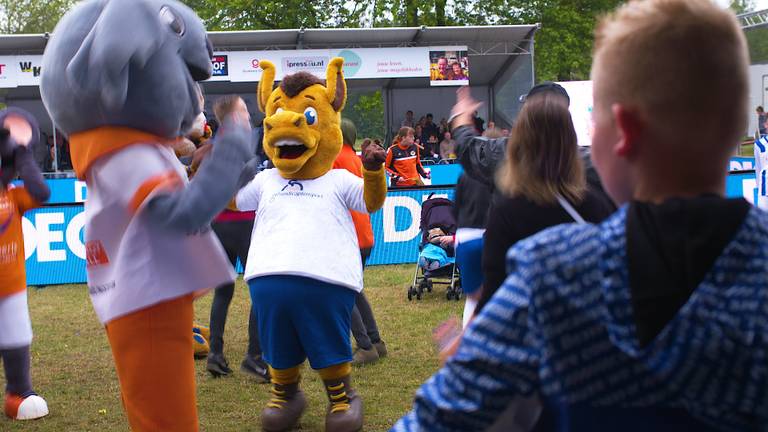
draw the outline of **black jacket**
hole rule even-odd
[[[517,242],[550,227],[565,223],[574,223],[574,219],[557,203],[546,205],[540,205],[522,196],[517,196],[510,198],[496,194],[492,202],[484,239],[482,263],[483,277],[483,288],[477,309],[478,313],[502,284],[507,275],[506,266],[506,255],[509,248]],[[588,190],[582,202],[573,207],[586,222],[598,223],[610,215],[613,211],[596,192]]]

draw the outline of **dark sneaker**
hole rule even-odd
[[[246,356],[242,362],[240,370],[242,372],[252,376],[260,383],[270,383],[270,376],[268,366],[261,356],[256,357]]]
[[[380,356],[379,355],[374,347],[369,348],[371,349],[366,350],[359,348],[356,349],[353,355],[353,359],[352,364],[357,365],[369,364],[374,363],[378,361]]]
[[[228,375],[232,373],[232,371],[229,367],[226,359],[222,353],[209,353],[207,359],[207,369],[210,374],[215,378]]]
[[[382,340],[380,341],[372,344],[377,352],[379,357],[381,358],[386,357],[388,353],[387,348],[385,342]]]

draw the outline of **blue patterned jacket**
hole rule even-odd
[[[613,412],[681,412],[702,427],[694,430],[768,430],[768,213],[751,208],[743,224],[684,306],[650,344],[641,348],[635,336],[626,259],[626,206],[599,225],[560,225],[516,244],[508,253],[509,275],[503,286],[468,328],[456,355],[418,390],[413,410],[400,420],[391,431],[464,431],[485,430],[506,408],[533,398],[541,402],[546,416],[548,406],[602,408],[585,430],[614,430],[600,425]],[[629,427],[634,421],[630,414],[623,419]]]

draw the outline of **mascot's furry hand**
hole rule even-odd
[[[361,151],[362,157],[362,163],[366,170],[371,171],[377,171],[382,168],[382,164],[386,161],[386,151],[381,146],[371,142],[363,144]]]

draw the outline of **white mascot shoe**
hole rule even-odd
[[[21,401],[14,413],[12,407],[15,404],[6,399],[6,414],[10,417],[16,420],[31,420],[41,418],[49,414],[49,410],[46,401],[41,397],[37,395],[31,395]]]

